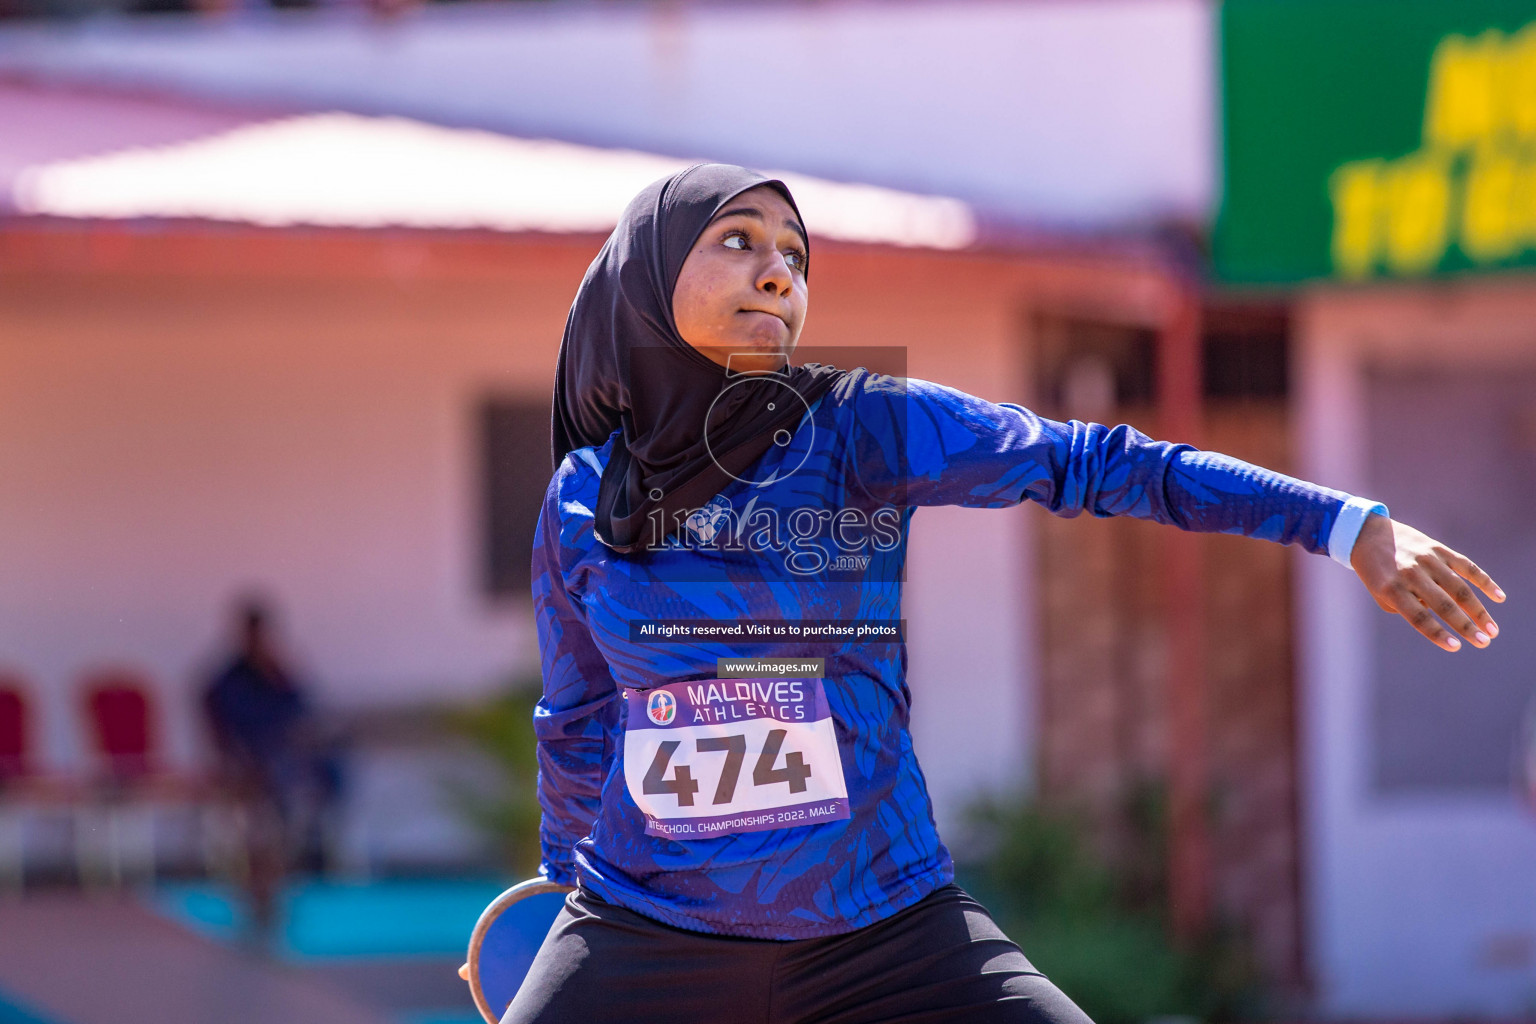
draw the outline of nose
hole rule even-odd
[[[771,295],[784,296],[788,294],[793,284],[793,276],[784,254],[770,249],[759,272],[756,284],[759,289]]]

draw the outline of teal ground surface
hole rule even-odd
[[[289,961],[308,961],[341,958],[462,955],[479,914],[510,882],[477,878],[473,880],[396,880],[362,883],[311,881],[293,887],[283,896],[283,929],[276,952]],[[243,935],[246,915],[238,894],[228,887],[208,882],[160,887],[148,899],[159,913],[218,941],[237,941]],[[448,1020],[432,1019],[412,1024],[451,1024]],[[12,1024],[1,1015],[0,1024]]]
[[[0,990],[0,1024],[58,1024],[52,1019],[44,1016],[33,1009],[16,1000],[3,990]],[[450,1024],[446,1020],[431,1024]]]

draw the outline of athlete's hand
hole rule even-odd
[[[1412,626],[1447,652],[1461,649],[1457,634],[1476,646],[1486,648],[1498,634],[1497,625],[1477,597],[1472,584],[1495,601],[1503,602],[1506,595],[1483,570],[1459,553],[1412,528],[1381,514],[1368,515],[1351,553],[1351,564],[1362,582],[1382,609],[1403,616]]]

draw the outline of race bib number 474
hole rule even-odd
[[[646,834],[683,840],[806,825],[850,818],[849,802],[832,719],[821,680],[715,679],[669,684],[645,691],[626,691],[628,709],[624,747],[624,770],[627,789],[646,819]]]

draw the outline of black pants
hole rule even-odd
[[[672,928],[579,890],[571,894],[539,951],[522,988],[502,1019],[502,1024],[599,1024],[608,1020],[636,1024],[1014,1024],[1091,1024],[1088,1017],[1030,964],[1018,947],[1004,935],[984,908],[956,885],[947,885],[890,918],[841,936],[782,942],[713,936]]]

